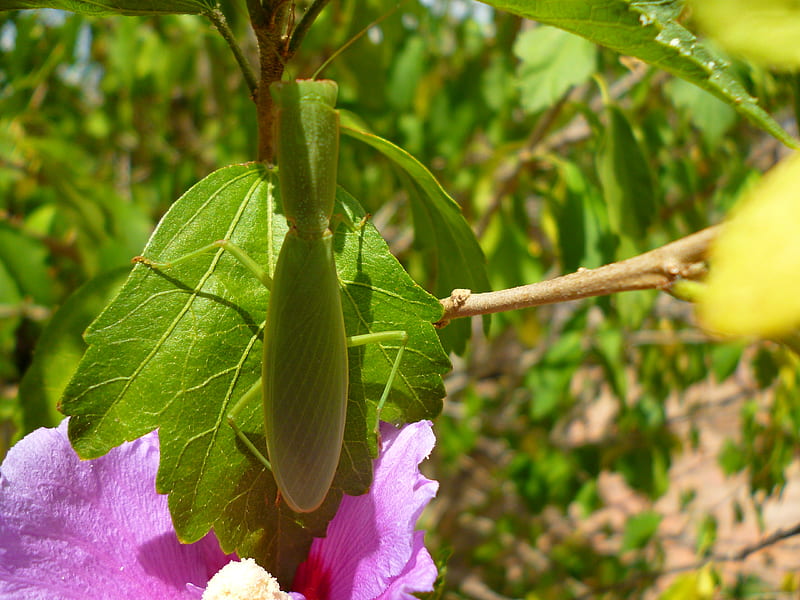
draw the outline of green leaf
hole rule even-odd
[[[711,346],[710,350],[711,370],[717,382],[721,382],[725,381],[732,376],[742,356],[744,345],[731,343],[725,344],[719,343]]]
[[[612,231],[621,237],[620,252],[625,256],[635,253],[639,245],[645,238],[647,229],[655,217],[655,189],[648,163],[627,119],[617,106],[608,106],[609,120],[597,159],[597,170],[602,186]]]
[[[720,596],[717,594],[719,587],[716,574],[713,569],[713,565],[709,563],[696,571],[679,575],[666,591],[659,596],[659,600],[711,600]],[[745,597],[747,596],[737,595],[739,597]]]
[[[596,47],[584,39],[553,27],[538,27],[524,32],[518,37],[514,47],[514,52],[521,60],[518,70],[522,106],[531,113],[539,111],[557,102],[571,87],[586,82],[596,69]]]
[[[717,539],[718,525],[716,517],[711,514],[706,514],[697,526],[697,541],[696,543],[698,555],[706,557],[710,555],[715,543]]]
[[[665,90],[677,108],[687,115],[691,122],[702,134],[709,147],[714,147],[735,122],[735,111],[721,100],[708,92],[681,79],[673,79],[665,84]]]
[[[425,42],[421,36],[414,36],[409,38],[399,52],[396,60],[393,64],[387,87],[386,95],[392,107],[398,112],[412,112],[415,93],[418,85],[426,70],[426,57],[428,50]]]
[[[22,296],[18,288],[14,278],[8,267],[5,265],[3,260],[0,260],[0,306],[8,307],[10,309],[21,302]]]
[[[205,14],[214,8],[215,3],[208,0],[64,0],[0,0],[0,10],[34,9],[53,8],[93,16],[98,16],[116,14],[136,16],[172,14]]]
[[[627,364],[625,350],[626,340],[620,328],[603,328],[596,332],[592,339],[593,347],[599,356],[602,365],[606,375],[606,379],[616,397],[622,399],[627,398],[628,383],[625,374],[625,368]]]
[[[646,511],[629,518],[626,522],[623,537],[621,551],[640,549],[644,547],[656,533],[662,518],[662,515],[653,511]]]
[[[800,147],[800,142],[789,135],[747,92],[739,80],[729,71],[727,62],[702,43],[678,21],[684,4],[682,0],[568,0],[557,2],[546,0],[486,0],[486,3],[499,9],[571,32],[625,55],[633,56],[685,79],[712,93],[790,147]]]
[[[396,165],[407,177],[414,219],[416,242],[423,252],[429,254],[432,263],[436,265],[434,292],[438,297],[446,297],[455,289],[469,289],[475,292],[485,291],[489,289],[486,261],[478,241],[462,213],[458,204],[448,195],[428,169],[403,149],[380,137],[363,130],[356,125],[354,118],[341,110],[342,132],[368,144],[382,153]],[[446,345],[461,353],[469,336],[469,320],[461,318],[440,331]]]
[[[272,477],[238,440],[225,420],[230,408],[260,377],[262,334],[269,292],[227,252],[206,253],[177,266],[156,270],[139,264],[118,296],[87,332],[88,350],[65,395],[62,409],[71,416],[70,436],[79,454],[87,458],[101,455],[116,445],[158,428],[161,442],[161,463],[157,480],[158,491],[169,493],[170,508],[180,539],[194,542],[213,527],[225,550],[253,557],[288,585],[313,536],[321,536],[343,493],[362,494],[370,483],[375,405],[387,379],[395,353],[375,344],[350,351],[350,394],[344,448],[332,492],[317,512],[299,516],[275,501],[277,491]],[[334,243],[348,335],[384,330],[407,330],[410,342],[382,419],[401,423],[438,415],[444,391],[441,375],[450,368],[431,323],[441,318],[441,305],[411,280],[391,254],[377,231],[369,223],[353,231],[339,226]],[[271,271],[287,228],[280,206],[276,173],[256,164],[232,166],[216,171],[197,184],[173,205],[154,233],[143,254],[153,260],[170,261],[219,238],[230,239]],[[263,412],[258,402],[244,409],[238,420],[243,432],[263,447]],[[352,198],[339,189],[336,208],[358,223],[364,213]]]
[[[527,375],[525,379],[525,387],[535,391],[528,409],[529,416],[535,420],[549,419],[553,420],[573,402],[573,398],[569,392],[569,386],[584,355],[583,342],[585,337],[583,331],[566,331],[557,338],[548,348],[547,352],[538,363]]]
[[[20,230],[6,223],[0,222],[0,265],[7,276],[13,280],[14,286],[23,298],[27,297],[39,304],[48,306],[54,302],[54,294],[52,280],[48,270],[48,262],[49,252],[44,243]],[[0,298],[6,295],[1,293]],[[7,279],[4,275],[1,279]]]
[[[39,338],[33,360],[20,384],[19,395],[23,410],[24,434],[40,427],[54,427],[63,418],[56,410],[56,406],[85,351],[86,345],[82,337],[85,330],[119,289],[130,271],[130,267],[122,267],[94,278],[82,286],[68,298],[53,316]]]
[[[567,272],[575,271],[580,267],[595,268],[614,260],[615,235],[609,231],[608,210],[596,186],[591,185],[586,176],[576,164],[558,159],[555,164],[558,169],[560,177],[559,184],[550,191],[558,203],[555,214],[558,225],[558,240],[563,270]]]

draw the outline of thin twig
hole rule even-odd
[[[330,0],[314,0],[313,4],[306,11],[292,34],[288,47],[288,56],[292,57],[299,47],[311,26],[319,14],[325,7]]]
[[[499,291],[473,294],[468,290],[454,290],[450,297],[439,300],[446,311],[437,326],[442,327],[452,319],[494,313],[627,291],[649,289],[668,289],[678,278],[694,279],[704,272],[703,262],[710,244],[720,230],[718,225],[700,231],[661,247],[631,258],[594,269],[581,269],[576,272],[549,280]]]
[[[747,546],[730,556],[726,557],[719,557],[715,560],[726,561],[743,561],[752,554],[764,549],[786,539],[800,534],[800,522],[790,529],[779,529],[762,540],[750,546]]]
[[[225,15],[218,5],[205,14],[209,19],[217,30],[225,40],[232,51],[237,62],[242,72],[249,89],[251,96],[254,96],[257,90],[258,82],[256,75],[237,42],[227,22]]]
[[[49,319],[52,314],[52,310],[48,307],[39,305],[27,301],[23,301],[16,305],[4,304],[0,304],[0,319],[25,318],[34,321],[40,322]]]
[[[395,6],[368,24],[330,55],[317,69],[313,74],[312,79],[317,79],[325,68],[340,55],[367,33],[371,29],[376,26],[389,17],[397,10],[405,0],[400,0]]]
[[[500,207],[503,200],[514,191],[519,178],[529,166],[553,149],[562,145],[579,141],[591,135],[591,129],[583,114],[576,114],[562,129],[544,139],[567,103],[577,100],[586,93],[587,84],[570,90],[538,120],[534,129],[521,148],[515,155],[515,162],[509,167],[501,166],[502,171],[494,194],[482,216],[475,227],[476,236],[480,239],[488,227],[491,219]],[[622,96],[643,79],[649,72],[648,68],[642,63],[610,87],[609,94],[610,98],[618,98]],[[590,102],[590,111],[599,112],[603,107],[603,97],[599,94]]]
[[[490,202],[487,210],[485,210],[475,228],[477,238],[482,237],[493,217],[499,209],[504,198],[511,194],[516,186],[521,173],[525,170],[536,157],[535,151],[550,128],[554,123],[575,90],[574,89],[560,97],[558,102],[549,108],[540,118],[522,148],[516,155],[520,158],[511,170],[503,176]]]

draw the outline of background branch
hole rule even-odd
[[[594,269],[580,269],[576,272],[549,280],[499,291],[473,294],[468,290],[454,290],[449,297],[440,301],[446,311],[437,325],[443,328],[451,319],[494,313],[627,291],[649,289],[666,289],[679,278],[694,279],[706,271],[703,263],[710,244],[719,232],[719,226],[715,226],[700,231],[640,255]]]
[[[252,97],[255,93],[258,85],[258,81],[254,72],[237,42],[228,24],[224,14],[218,6],[208,12],[206,15],[225,40],[232,51],[237,62],[242,72]]]
[[[744,560],[752,554],[764,549],[786,539],[800,534],[800,522],[794,526],[788,529],[779,529],[757,543],[743,548],[731,556],[723,557],[717,557],[717,560],[732,561],[740,561]]]

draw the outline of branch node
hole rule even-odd
[[[454,289],[451,293],[450,299],[456,307],[462,306],[467,300],[470,296],[472,292],[468,289]]]

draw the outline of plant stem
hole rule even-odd
[[[256,105],[258,129],[258,139],[257,160],[270,164],[274,157],[274,145],[273,134],[274,110],[272,98],[269,92],[270,84],[281,79],[287,57],[286,50],[286,36],[287,8],[292,8],[287,0],[265,0],[263,4],[260,0],[247,0],[247,5],[253,30],[257,40],[259,52],[259,79],[253,95]]]
[[[224,14],[217,4],[211,11],[209,11],[206,15],[230,47],[247,83],[251,95],[255,94],[258,85],[258,81],[254,72],[243,53],[234,36],[228,24]]]
[[[246,3],[251,23],[254,28],[267,25],[266,12],[261,4],[260,0],[247,0]]]

